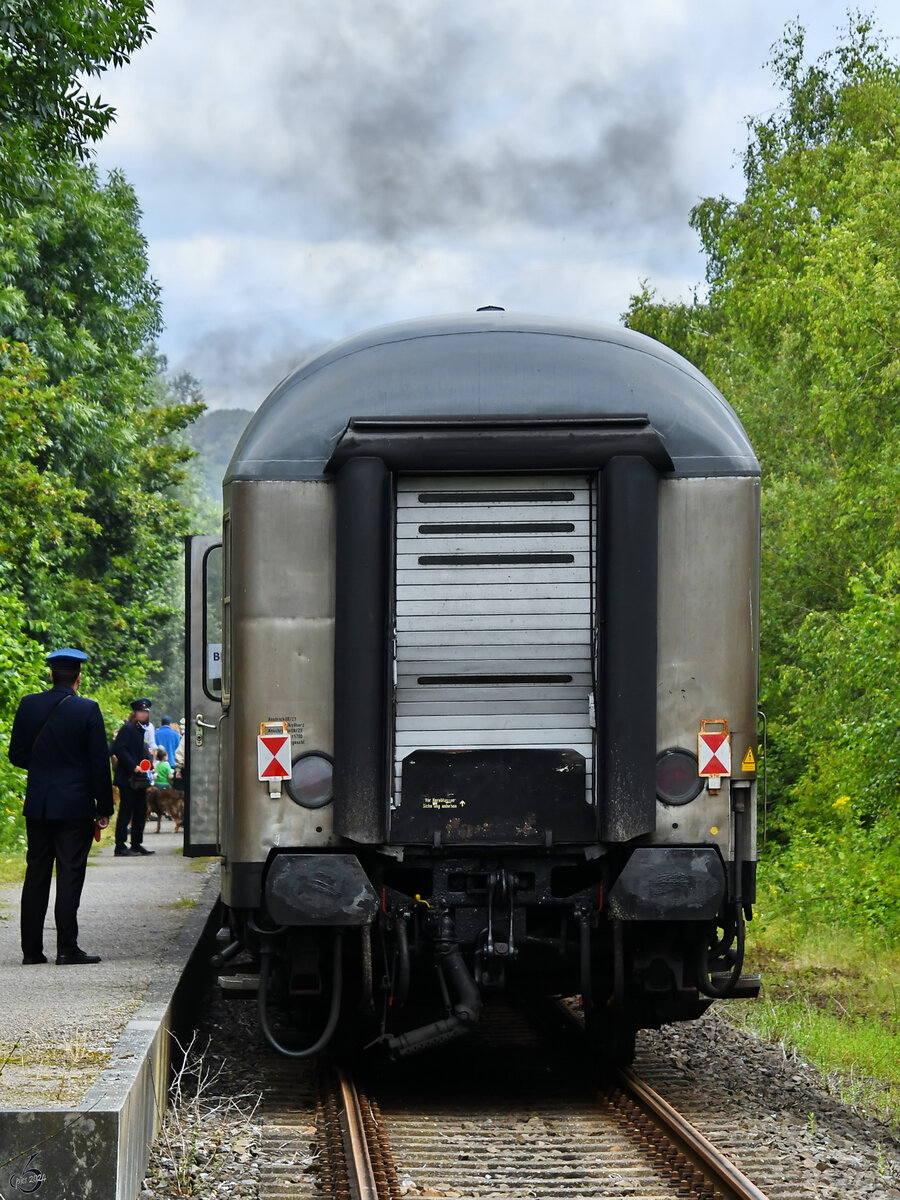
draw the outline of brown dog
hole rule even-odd
[[[183,821],[184,809],[184,792],[178,789],[152,786],[147,791],[147,820],[155,815],[157,822],[156,833],[160,832],[162,815],[168,815],[174,820],[174,832],[178,832]]]

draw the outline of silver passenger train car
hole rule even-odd
[[[465,1034],[494,996],[579,996],[599,1055],[629,1062],[637,1029],[699,1016],[718,995],[756,995],[759,978],[742,973],[744,926],[755,897],[759,521],[759,465],[743,429],[723,396],[690,363],[647,337],[613,327],[490,311],[398,324],[345,340],[301,366],[274,390],[249,423],[225,476],[223,538],[191,540],[188,568],[189,713],[186,853],[220,855],[228,940],[218,958],[224,989],[256,996],[265,1037],[297,1058],[320,1050],[337,1030],[404,1055]]]

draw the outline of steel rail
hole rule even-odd
[[[696,1165],[726,1200],[770,1200],[763,1192],[674,1108],[628,1067],[619,1067],[614,1070],[612,1077],[630,1101],[649,1116],[684,1156]],[[583,1023],[567,1004],[558,1001],[552,1008],[570,1028],[584,1028]]]
[[[351,1200],[380,1200],[365,1128],[365,1123],[356,1085],[339,1068],[337,1076],[341,1091],[342,1107],[340,1114],[340,1121],[344,1146]]]
[[[764,1193],[674,1108],[628,1068],[618,1068],[617,1075],[619,1084],[628,1095],[662,1124],[668,1134],[680,1141],[686,1153],[711,1175],[717,1188],[726,1187],[729,1200],[769,1200]]]

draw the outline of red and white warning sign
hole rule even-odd
[[[731,775],[731,737],[726,719],[706,719],[701,721],[701,727],[698,736],[698,773],[700,777],[715,778]]]
[[[274,723],[262,723],[258,740],[258,777],[260,781],[281,780],[291,778],[291,736],[284,727],[280,732]]]

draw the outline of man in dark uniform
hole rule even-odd
[[[45,963],[43,931],[54,864],[56,869],[56,897],[54,913],[57,933],[57,965],[76,965],[100,962],[99,956],[87,954],[79,948],[77,916],[94,827],[105,828],[114,810],[107,740],[99,704],[77,695],[85,652],[68,648],[47,655],[53,685],[48,691],[23,696],[14,719],[8,753],[11,763],[28,771],[24,808],[27,837],[26,871],[21,900],[21,934],[24,966]]]
[[[143,698],[131,701],[131,714],[116,734],[112,747],[112,754],[116,761],[114,779],[119,791],[119,809],[115,832],[115,856],[150,855],[155,852],[145,848],[142,843],[147,807],[146,789],[134,787],[137,778],[146,774],[139,769],[141,761],[150,759],[150,753],[145,744],[145,732],[149,721],[150,699]],[[126,844],[130,826],[131,848]]]

